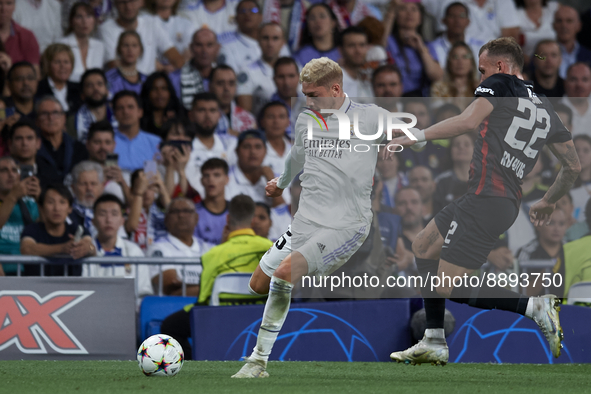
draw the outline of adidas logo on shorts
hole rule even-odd
[[[322,243],[317,243],[317,247],[318,246],[321,253],[323,253],[324,249],[325,249],[325,245],[321,244]]]

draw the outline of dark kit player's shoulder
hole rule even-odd
[[[526,82],[513,75],[499,73],[492,75],[482,82],[477,88],[475,92],[475,96],[492,97],[528,97],[527,85],[532,86],[530,82]]]

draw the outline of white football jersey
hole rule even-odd
[[[345,112],[350,118],[350,139],[339,139],[339,127],[336,115],[323,114],[326,124],[319,118],[322,127],[306,113],[300,113],[295,128],[295,142],[291,152],[291,159],[303,163],[303,173],[300,177],[302,189],[298,210],[296,216],[300,215],[306,219],[319,225],[332,228],[343,228],[361,224],[369,224],[372,220],[371,203],[370,199],[379,146],[384,137],[383,132],[373,140],[361,140],[353,133],[353,112],[359,115],[358,123],[361,134],[368,135],[376,134],[378,127],[378,120],[381,115],[385,131],[386,120],[383,114],[388,112],[372,104],[357,104],[346,97],[340,111]],[[312,119],[313,140],[308,139],[308,119]]]

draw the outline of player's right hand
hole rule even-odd
[[[556,205],[555,203],[552,204],[547,202],[546,200],[542,199],[531,206],[529,213],[530,221],[535,225],[533,226],[539,227],[550,224],[552,213],[554,212]]]
[[[278,188],[277,183],[279,179],[279,177],[277,177],[272,179],[267,182],[267,186],[265,188],[267,198],[268,197],[279,197],[281,196],[284,189]]]

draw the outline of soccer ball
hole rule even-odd
[[[170,336],[162,334],[156,334],[146,339],[139,347],[137,355],[137,360],[141,371],[147,376],[174,376],[180,371],[184,362],[184,353],[182,347],[175,339]]]

